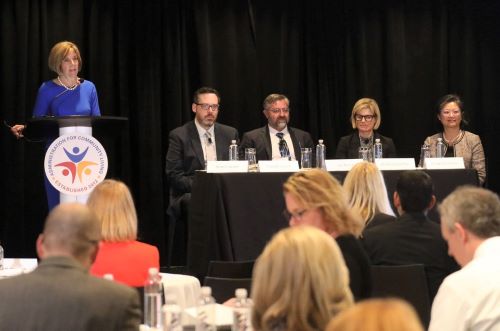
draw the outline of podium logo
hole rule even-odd
[[[75,133],[60,136],[50,145],[46,153],[44,165],[46,175],[49,181],[59,192],[70,195],[89,194],[96,185],[105,179],[108,166],[108,162],[106,152],[98,140],[91,136],[83,134]]]

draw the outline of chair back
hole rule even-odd
[[[372,297],[399,297],[409,302],[415,309],[425,329],[429,326],[431,306],[425,269],[423,264],[414,264],[410,265],[389,266],[377,265],[371,266],[372,279],[373,283],[372,288]]]
[[[216,277],[206,276],[204,279],[204,286],[210,286],[212,289],[212,296],[215,298],[216,302],[221,304],[235,296],[235,290],[239,288],[243,288],[247,289],[248,294],[250,297],[251,283],[251,278],[230,278]]]
[[[207,276],[213,277],[232,278],[252,278],[253,267],[256,260],[249,260],[247,261],[210,261],[208,268]]]

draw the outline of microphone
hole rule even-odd
[[[370,139],[368,138],[364,138],[366,139],[363,139],[364,144],[368,145],[370,141]]]
[[[211,137],[207,137],[209,138],[207,139],[209,144],[212,144],[212,140]]]

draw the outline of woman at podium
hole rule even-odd
[[[44,82],[39,88],[33,112],[33,117],[53,116],[57,117],[62,116],[80,115],[83,116],[100,116],[100,112],[96,88],[92,82],[82,79],[78,75],[82,67],[82,59],[78,48],[74,43],[67,41],[63,41],[54,45],[49,53],[48,64],[49,69],[58,75],[55,78]],[[49,210],[59,203],[59,193],[49,182],[45,177],[45,183],[49,208]],[[11,127],[12,133],[18,138],[23,137],[23,132],[25,125],[18,124]],[[51,142],[46,143],[48,147]]]

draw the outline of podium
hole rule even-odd
[[[92,136],[96,133],[106,136],[117,135],[129,120],[125,117],[103,116],[63,116],[61,117],[39,117],[28,119],[24,133],[30,140],[47,141],[48,147],[45,155],[44,168],[47,181],[59,192],[60,203],[67,202],[78,202],[85,203],[93,188],[105,178],[108,166],[107,154],[99,141]],[[51,193],[52,189],[46,183],[47,195],[54,194],[53,200],[57,200],[57,193]]]

